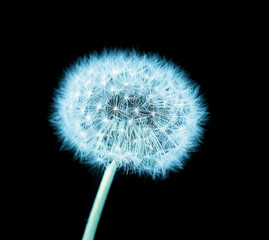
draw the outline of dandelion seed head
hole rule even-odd
[[[199,93],[199,86],[187,78],[186,74],[176,65],[163,59],[157,55],[140,54],[135,51],[112,50],[104,51],[100,54],[92,54],[88,57],[81,58],[67,70],[55,95],[53,109],[50,120],[62,142],[65,149],[73,149],[76,155],[83,163],[93,166],[105,166],[115,160],[118,167],[128,172],[151,175],[153,177],[165,177],[169,171],[182,168],[190,152],[195,151],[201,140],[208,113],[202,97]]]

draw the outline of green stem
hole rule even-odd
[[[95,199],[93,205],[92,209],[89,216],[88,220],[82,240],[93,240],[95,235],[96,230],[99,222],[104,205],[111,185],[116,171],[116,163],[114,160],[106,169],[102,179]]]

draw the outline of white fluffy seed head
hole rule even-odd
[[[63,143],[63,148],[75,150],[75,154],[83,163],[93,166],[105,166],[115,160],[118,168],[122,168],[127,172],[133,172],[150,174],[153,178],[166,176],[168,171],[182,168],[190,152],[195,150],[202,136],[204,125],[207,119],[207,110],[202,98],[198,93],[198,85],[188,79],[183,71],[177,66],[155,55],[138,54],[134,51],[113,50],[91,55],[78,60],[66,73],[57,90],[54,99],[53,112],[50,119]]]

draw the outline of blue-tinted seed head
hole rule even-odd
[[[156,55],[139,54],[134,51],[116,51],[105,51],[100,54],[93,54],[77,61],[66,73],[56,93],[54,100],[54,110],[50,119],[63,143],[63,147],[74,150],[76,155],[84,163],[97,166],[106,165],[115,160],[118,168],[122,168],[126,171],[151,174],[154,178],[158,176],[165,177],[168,171],[183,167],[185,160],[198,144],[203,132],[202,126],[206,123],[207,113],[202,97],[198,93],[198,86],[187,78],[183,71],[173,63],[168,62]]]

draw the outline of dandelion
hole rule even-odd
[[[50,120],[63,143],[63,149],[73,149],[76,156],[81,162],[90,166],[104,167],[106,170],[95,200],[85,232],[83,239],[93,239],[107,194],[116,170],[121,169],[126,172],[151,175],[154,179],[159,177],[165,178],[169,172],[183,167],[190,153],[196,150],[203,134],[203,127],[207,119],[207,109],[199,92],[199,86],[188,78],[183,70],[174,64],[154,54],[147,55],[131,51],[114,50],[108,51],[104,50],[101,54],[94,54],[80,59],[67,71],[55,95],[54,102],[54,109]]]

